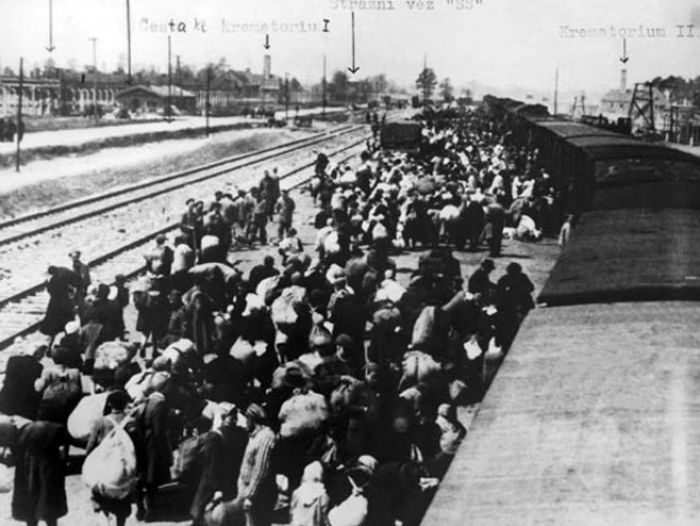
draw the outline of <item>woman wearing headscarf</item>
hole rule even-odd
[[[290,509],[290,526],[328,526],[328,513],[330,500],[323,482],[323,467],[320,462],[314,461],[306,466],[303,473],[301,485],[292,493]]]

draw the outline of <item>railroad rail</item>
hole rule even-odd
[[[61,227],[46,228],[40,233],[25,237],[19,241],[0,246],[0,283],[3,293],[0,297],[8,299],[25,290],[33,284],[31,277],[44,272],[45,266],[56,261],[56,255],[65,253],[72,248],[80,248],[85,257],[89,259],[130,241],[175,219],[181,211],[173,203],[184,203],[187,198],[201,196],[197,199],[212,199],[212,186],[217,185],[218,189],[225,190],[248,178],[254,177],[263,161],[281,163],[287,168],[300,165],[308,160],[310,148],[322,147],[329,150],[353,140],[352,129],[279,150],[274,154],[264,154],[237,164],[227,165],[227,169],[217,169],[182,179],[176,183],[149,189],[145,195],[129,195],[127,199],[118,198],[119,203],[100,203],[90,206],[91,210],[74,210],[72,215],[82,215],[82,220],[76,221],[57,218],[63,223]],[[0,298],[0,308],[5,302]],[[356,129],[362,134],[361,127]],[[230,174],[235,174],[234,180]]]
[[[168,192],[236,170],[256,164],[307,147],[360,130],[361,126],[346,125],[282,144],[233,156],[200,166],[154,178],[67,203],[45,210],[21,216],[0,222],[0,246],[14,243],[35,235],[76,222],[140,201]]]
[[[48,300],[45,282],[35,284],[8,297],[0,299],[0,350],[7,348],[18,338],[31,334],[38,329],[43,318]],[[148,244],[159,234],[172,232],[179,228],[179,223],[170,223],[162,227],[143,235],[86,262],[95,280],[111,284],[115,274],[121,273],[130,278],[137,276],[145,270],[143,255]],[[305,171],[314,166],[314,162],[307,162],[280,176],[281,186],[288,189],[298,187],[312,176]],[[357,155],[360,146],[364,145],[369,135],[364,135],[360,138],[331,152],[328,156],[343,162]],[[251,180],[238,186],[242,188],[250,187],[255,182]],[[314,144],[304,142],[297,150]],[[337,134],[343,135],[350,132],[345,129]],[[339,159],[347,151],[353,152]],[[92,215],[100,215],[99,211]],[[226,172],[231,172],[231,167]]]

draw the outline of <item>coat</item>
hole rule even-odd
[[[59,267],[55,275],[52,276],[47,285],[47,289],[49,293],[50,297],[45,316],[41,324],[40,330],[43,334],[54,336],[63,331],[66,324],[75,318],[73,303],[70,295],[72,287],[78,288],[81,287],[82,281],[79,275],[67,268]]]
[[[38,421],[29,424],[23,428],[20,436],[19,445],[16,449],[16,465],[14,479],[14,489],[12,497],[12,517],[19,521],[27,522],[56,520],[68,513],[65,485],[65,465],[60,454],[60,449],[66,442],[66,428],[60,424],[44,421]]]
[[[143,437],[146,456],[146,461],[141,472],[143,483],[148,486],[155,486],[170,481],[170,467],[172,463],[173,457],[168,435],[168,418],[169,410],[165,397],[161,394],[156,392],[150,394],[144,403],[137,410],[136,418],[139,431]]]

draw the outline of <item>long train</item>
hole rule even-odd
[[[700,525],[700,242],[700,159],[691,155],[585,125],[554,120],[538,108],[492,98],[486,101],[512,125],[513,133],[541,149],[565,195],[567,211],[577,215],[578,223],[539,297],[539,307],[529,314],[483,401],[470,430],[424,518],[424,526],[455,524],[486,525]]]

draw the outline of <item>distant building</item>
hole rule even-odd
[[[627,72],[623,69],[621,73],[620,88],[608,91],[602,98],[598,113],[611,120],[615,120],[621,117],[625,118],[629,116],[631,106],[635,90],[627,88]],[[660,130],[664,129],[664,125],[668,120],[671,104],[669,98],[656,87],[652,87],[652,96],[654,108],[654,120],[655,128]],[[648,98],[648,93],[645,88],[643,96]],[[634,125],[641,125],[640,121],[632,124]]]
[[[168,86],[153,86],[137,85],[120,91],[116,96],[116,101],[123,107],[132,113],[163,113],[168,104],[168,99],[170,99],[170,104],[176,108],[180,113],[193,114],[196,112],[196,95],[190,91],[185,90],[177,86],[172,86],[169,91]]]

